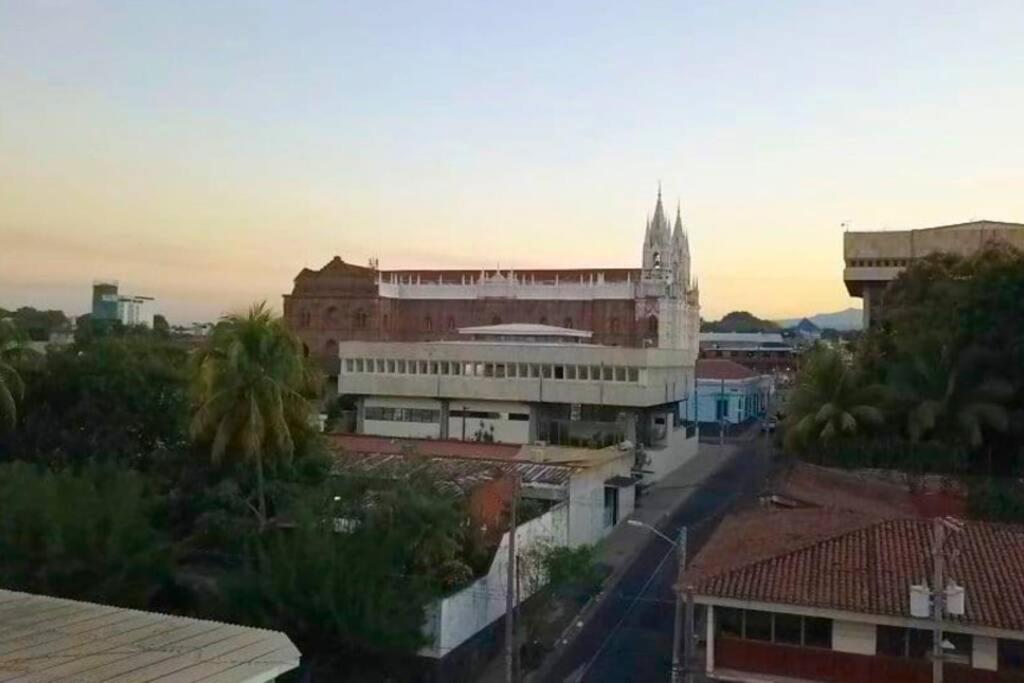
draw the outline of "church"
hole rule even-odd
[[[322,359],[332,376],[337,372],[338,343],[346,341],[434,341],[462,339],[459,329],[510,324],[532,324],[590,332],[589,343],[614,347],[676,349],[695,356],[699,326],[699,291],[692,273],[688,238],[678,206],[673,225],[665,214],[660,187],[653,213],[645,222],[640,268],[537,269],[520,270],[387,270],[352,264],[335,257],[319,270],[303,269],[295,278],[292,292],[284,296],[283,311],[288,326],[301,338],[310,354]]]

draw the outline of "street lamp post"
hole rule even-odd
[[[652,526],[635,519],[628,519],[627,525],[644,528],[658,536],[676,548],[678,560],[674,607],[673,654],[671,683],[678,683],[682,680],[689,680],[689,672],[691,657],[693,622],[693,611],[690,592],[687,593],[687,601],[685,606],[686,618],[684,623],[684,606],[680,588],[687,560],[688,535],[686,526],[681,527],[678,541],[674,541],[668,536]]]

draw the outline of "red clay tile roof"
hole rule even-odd
[[[860,613],[909,617],[909,586],[930,576],[931,521],[919,519],[890,519],[813,543],[807,546],[699,580],[694,587],[696,595],[839,610]],[[974,522],[968,522],[962,532],[950,535],[949,549],[959,551],[948,564],[948,576],[966,588],[966,615],[959,619],[962,623],[1018,631],[1024,630],[1024,527]]]
[[[496,460],[515,458],[522,446],[515,444],[487,443],[452,440],[398,438],[351,434],[329,434],[327,438],[330,446],[339,447],[350,453],[399,454],[406,453],[427,456],[473,457]]]
[[[758,373],[740,364],[728,359],[698,359],[696,365],[696,375],[698,379],[735,380],[757,377]]]

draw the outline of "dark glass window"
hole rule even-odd
[[[909,634],[908,655],[912,658],[925,658],[929,656],[932,650],[933,638],[932,632],[920,629],[909,629]]]
[[[781,614],[774,614],[774,637],[773,641],[777,643],[799,645],[801,644],[802,619],[800,615]]]
[[[745,611],[745,635],[746,639],[771,641],[772,637],[772,614],[769,612],[750,610]]]
[[[1005,639],[998,639],[998,670],[1024,671],[1024,641]]]
[[[881,625],[877,627],[877,653],[880,655],[896,657],[904,657],[906,652],[906,629],[899,627],[885,626]]]
[[[826,618],[804,617],[804,645],[812,647],[832,648],[832,621]]]
[[[743,614],[742,610],[738,609],[722,607],[715,607],[715,613],[716,621],[718,628],[718,632],[723,635],[739,638],[742,637],[742,620]]]

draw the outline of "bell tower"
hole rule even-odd
[[[643,269],[645,278],[664,278],[673,272],[675,256],[669,229],[669,225],[664,213],[660,183],[653,217],[647,221],[643,248]]]

